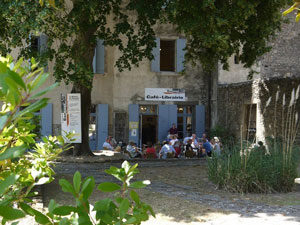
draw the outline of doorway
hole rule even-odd
[[[150,142],[153,144],[157,142],[157,115],[141,115],[141,138],[142,144],[146,144]]]

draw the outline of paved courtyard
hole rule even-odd
[[[208,180],[206,170],[206,160],[176,160],[158,161],[139,161],[140,174],[137,175],[136,179],[151,179],[151,184],[145,189],[139,191],[143,200],[152,205],[156,214],[156,218],[152,218],[144,224],[160,224],[164,225],[193,224],[263,224],[284,224],[289,225],[300,224],[300,186],[296,186],[294,191],[290,193],[276,194],[241,194],[229,193],[223,190],[217,190],[215,186]],[[44,203],[47,205],[50,199],[53,198],[58,202],[72,204],[72,198],[59,190],[58,183],[58,179],[63,177],[68,179],[72,179],[72,175],[76,170],[80,171],[83,176],[94,176],[97,184],[106,181],[114,181],[114,178],[104,173],[104,169],[109,168],[111,165],[119,167],[122,162],[90,163],[75,163],[61,162],[56,165],[55,170],[57,174],[57,179],[52,183],[43,188]],[[91,202],[94,202],[108,195],[96,190],[91,197]]]

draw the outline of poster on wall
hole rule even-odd
[[[70,143],[81,143],[82,141],[81,126],[81,95],[78,93],[74,93],[70,94],[67,94],[67,96],[61,95],[61,111],[62,109],[61,118],[61,125],[62,131],[61,133],[64,138],[67,133],[72,133],[74,134],[73,138],[74,140]]]
[[[165,88],[145,88],[145,100],[150,101],[186,101],[185,92],[185,90],[183,89]]]

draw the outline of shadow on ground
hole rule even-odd
[[[150,179],[152,184],[144,190],[139,190],[142,200],[153,206],[154,210],[157,214],[157,219],[151,219],[147,224],[196,224],[211,221],[216,221],[209,224],[219,224],[220,220],[224,224],[231,221],[257,223],[272,224],[276,222],[291,224],[299,224],[300,220],[300,185],[296,186],[294,191],[289,193],[267,194],[236,194],[216,189],[214,185],[208,180],[206,172],[206,163],[202,161],[197,162],[195,161],[191,163],[187,162],[174,163],[170,162],[152,163],[141,163],[140,169],[141,173],[137,175],[136,179]],[[54,199],[61,204],[75,204],[70,194],[62,192],[58,184],[58,179],[63,177],[71,181],[73,173],[77,170],[81,172],[83,176],[94,176],[97,184],[106,181],[114,181],[113,177],[106,175],[103,171],[111,165],[120,166],[120,163],[102,164],[95,163],[91,164],[63,164],[57,166],[56,170],[57,174],[57,178],[53,183],[43,186],[44,203],[47,205],[50,199]],[[108,196],[106,193],[95,190],[91,197],[91,203]]]

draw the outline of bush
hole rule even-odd
[[[145,187],[149,182],[143,181],[130,182],[134,175],[139,172],[136,165],[132,166],[126,161],[122,164],[122,168],[111,167],[107,172],[118,179],[122,185],[108,182],[99,185],[98,189],[104,192],[120,191],[114,199],[103,199],[99,201],[91,208],[88,199],[94,188],[95,182],[93,177],[88,177],[82,180],[79,172],[74,173],[73,185],[63,179],[59,181],[63,191],[71,193],[76,200],[76,206],[60,206],[51,199],[47,215],[32,208],[30,204],[32,201],[31,197],[37,194],[32,191],[35,186],[51,182],[55,173],[51,167],[51,162],[56,159],[61,152],[69,148],[69,145],[65,145],[64,140],[61,136],[57,137],[42,137],[42,141],[37,143],[35,139],[37,135],[35,133],[36,126],[31,124],[35,112],[47,105],[48,99],[44,98],[36,99],[56,86],[55,84],[44,90],[40,88],[49,76],[41,69],[37,69],[37,64],[31,58],[31,66],[21,59],[15,63],[9,58],[0,58],[0,100],[3,104],[0,114],[0,219],[2,224],[20,219],[26,215],[33,216],[38,224],[82,224],[86,225],[93,224],[139,224],[149,218],[149,214],[154,215],[152,208],[141,201],[138,195],[133,189]],[[96,212],[95,217],[91,216],[91,210]],[[72,138],[71,134],[66,137]]]
[[[251,192],[258,193],[287,192],[291,191],[294,185],[294,180],[297,176],[297,168],[299,164],[299,147],[294,146],[291,153],[288,156],[282,149],[282,144],[277,144],[275,145],[270,145],[269,154],[265,154],[262,148],[258,147],[251,148],[241,151],[240,146],[236,146],[230,151],[225,151],[232,153],[224,154],[220,157],[214,156],[208,161],[208,171],[209,179],[219,187],[234,192],[246,193]]]

